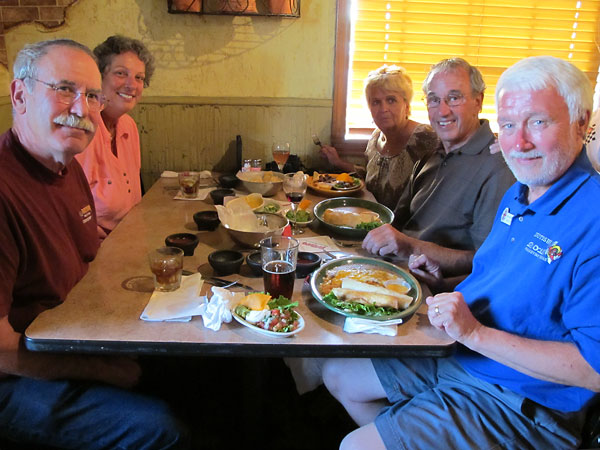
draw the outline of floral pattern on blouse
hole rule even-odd
[[[415,163],[424,156],[434,150],[439,144],[438,137],[429,125],[418,124],[408,141],[405,149],[395,156],[382,156],[379,151],[384,147],[385,137],[381,130],[375,129],[367,145],[365,152],[367,160],[365,180],[367,189],[373,194],[378,202],[388,207],[393,211],[402,193],[408,182]],[[364,167],[361,172],[365,173]]]

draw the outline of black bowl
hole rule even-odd
[[[192,256],[199,242],[198,238],[195,234],[187,233],[178,233],[167,236],[164,243],[168,246],[176,247],[182,249],[184,252],[184,256]]]
[[[318,268],[321,262],[320,256],[314,253],[308,252],[299,252],[297,257],[296,276],[298,278],[303,278],[311,274],[314,270]]]
[[[246,257],[246,262],[255,276],[262,276],[263,273],[262,268],[262,264],[261,251],[249,253]]]
[[[237,177],[236,175],[228,174],[224,174],[218,177],[220,186],[224,188],[234,188],[238,185],[240,181]]]
[[[229,196],[233,196],[235,192],[231,189],[216,189],[212,191],[211,190],[210,195],[215,205],[223,205],[224,197]]]
[[[223,275],[229,275],[235,273],[239,273],[242,264],[244,260],[243,254],[239,252],[231,250],[219,250],[209,254],[208,259],[209,263],[218,274]]]
[[[218,217],[218,213],[215,211],[201,211],[193,214],[193,219],[197,226],[199,230],[208,230],[212,231],[219,225],[220,221]]]

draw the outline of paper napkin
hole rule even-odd
[[[397,336],[397,325],[402,323],[402,319],[393,320],[393,321],[382,322],[359,318],[347,317],[344,324],[344,331],[348,333],[356,333],[379,334],[387,336]]]
[[[214,187],[210,187],[206,188],[202,188],[198,190],[197,195],[195,198],[187,198],[183,196],[180,190],[177,193],[174,198],[174,199],[179,200],[189,200],[194,201],[201,200],[205,200],[210,192],[215,189],[217,188]]]
[[[203,281],[199,272],[194,275],[183,277],[180,288],[171,292],[164,292],[154,291],[146,307],[140,317],[144,321],[172,321],[185,322],[191,320],[192,316],[200,315],[203,309],[202,307],[206,300],[206,296],[199,296]]]
[[[314,237],[296,238],[299,242],[299,251],[306,252],[320,252],[329,251],[327,252],[342,251],[333,241],[329,236],[312,236]]]
[[[164,178],[177,178],[178,176],[178,172],[166,170],[161,173],[161,177]]]

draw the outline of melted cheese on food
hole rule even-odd
[[[348,278],[365,283],[371,284],[377,286],[385,287],[388,289],[396,291],[396,289],[389,287],[391,286],[404,284],[403,280],[396,275],[386,271],[374,269],[364,269],[352,268],[350,269],[342,269],[338,270],[334,273],[328,273],[324,279],[320,287],[321,294],[324,295],[328,294],[332,289],[341,287],[343,279]],[[393,280],[394,283],[385,284]]]

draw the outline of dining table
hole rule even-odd
[[[253,249],[243,248],[235,242],[222,224],[212,231],[199,231],[193,219],[194,212],[216,209],[209,195],[203,200],[175,200],[179,187],[176,178],[161,177],[102,243],[95,259],[90,263],[88,272],[71,291],[63,303],[40,314],[26,330],[24,342],[29,351],[145,355],[186,355],[264,357],[441,357],[451,355],[455,348],[455,340],[429,323],[425,301],[410,319],[399,325],[395,336],[344,332],[345,317],[327,308],[313,297],[308,279],[296,279],[292,299],[298,302],[297,310],[305,320],[304,330],[290,337],[280,338],[260,334],[236,321],[222,324],[218,332],[206,328],[201,317],[197,315],[187,322],[152,322],[139,319],[153,292],[153,281],[147,258],[148,252],[164,245],[166,235],[183,232],[197,234],[200,242],[193,255],[184,257],[184,273],[200,273],[204,279],[213,276],[215,272],[208,262],[208,254],[219,249],[233,249],[247,253]],[[231,281],[237,281],[257,291],[263,291],[263,277],[253,275],[249,267],[244,262],[239,273],[222,277]],[[329,235],[330,231],[316,220],[299,237]],[[371,256],[360,247],[360,241],[355,241],[353,247],[339,247],[347,255]],[[309,189],[305,196],[314,206],[325,197]],[[374,200],[371,194],[364,189],[354,195],[360,198]],[[284,202],[284,193],[280,190],[273,198]],[[205,294],[210,293],[211,285],[205,282],[202,289]],[[241,186],[235,189],[238,196],[247,194]],[[319,253],[325,261],[332,254]],[[406,266],[406,261],[397,261],[398,266]],[[430,292],[423,286],[424,295]],[[205,181],[212,184],[214,177]]]

